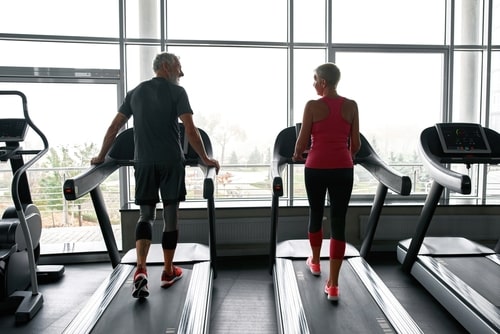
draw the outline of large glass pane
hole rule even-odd
[[[160,38],[160,21],[161,13],[159,0],[126,0],[125,4],[126,16],[126,38]]]
[[[381,0],[377,1],[369,0],[332,0],[332,42],[337,43],[366,43],[389,44],[444,44],[445,34],[446,0],[410,0],[406,1],[396,0]]]
[[[455,2],[455,39],[454,43],[457,45],[482,45],[483,37],[483,1],[457,0]]]
[[[154,76],[153,67],[153,60],[160,51],[161,51],[159,46],[130,45],[126,47],[126,57],[127,61],[126,64],[127,90],[132,89],[142,81],[152,78]]]
[[[222,166],[219,177],[217,198],[262,198],[269,199],[269,165],[272,148],[276,134],[287,125],[287,51],[283,49],[261,48],[188,47],[172,47],[168,49],[180,57],[185,76],[181,78],[180,83],[187,90],[194,113],[195,124],[206,131],[211,139],[215,156],[221,162]]]
[[[293,122],[297,123],[301,122],[305,105],[308,100],[320,98],[316,94],[316,92],[313,86],[314,80],[314,70],[320,65],[326,62],[326,50],[322,49],[294,49],[293,85],[293,93],[292,97],[293,103]]]
[[[443,54],[385,53],[366,53],[336,52],[336,62],[341,72],[341,79],[338,86],[338,94],[357,101],[360,118],[360,129],[363,134],[382,158],[404,174],[412,177],[414,193],[425,191],[428,180],[421,169],[421,159],[417,149],[417,145],[421,131],[439,121],[442,114],[443,74]],[[354,193],[366,192],[366,188],[362,189],[355,188]],[[356,172],[356,178],[365,178]],[[373,193],[375,189],[367,191]]]
[[[495,1],[493,2],[492,15],[492,44],[499,46],[500,44],[500,3],[499,1]]]
[[[293,110],[291,110],[292,120],[293,124],[302,122],[302,119],[305,105],[308,100],[320,98],[316,94],[313,84],[314,80],[314,69],[326,61],[326,49],[296,49],[292,51],[294,55],[293,72],[293,88],[292,92]],[[306,198],[305,185],[303,175],[303,165],[293,165],[293,193],[289,193],[288,184],[284,184],[285,195],[289,195],[298,200]],[[276,132],[275,136],[279,135]]]
[[[491,86],[489,106],[490,106],[490,116],[489,127],[493,129],[498,132],[500,132],[500,51],[492,52],[491,71],[490,82]]]
[[[83,1],[49,0],[42,1],[36,0],[19,0],[15,1],[0,1],[0,32],[5,33],[28,34],[59,35],[72,36],[106,37],[118,37],[119,33],[119,1],[111,1],[89,0]]]
[[[106,130],[117,111],[117,85],[111,84],[7,83],[0,83],[0,90],[19,90],[27,96],[29,112],[34,124],[46,135],[51,150],[33,167],[28,170],[28,174],[33,202],[41,212],[43,228],[41,243],[41,253],[55,253],[105,250],[104,244],[90,197],[86,196],[76,201],[65,201],[62,192],[63,181],[89,168],[90,158],[95,155],[101,144]],[[121,229],[119,211],[118,175],[116,173],[101,186],[119,246],[121,247]],[[13,205],[10,193],[11,172],[10,165],[5,163],[0,165],[1,194],[0,205],[1,209]],[[0,105],[2,113],[0,117],[23,117],[19,99],[6,101],[1,98]],[[25,140],[21,144],[24,149],[42,149],[42,143],[34,131],[29,131]]]
[[[489,107],[490,105],[490,116],[489,127],[495,131],[500,132],[500,52],[497,51],[492,53],[492,60],[491,64],[492,68],[491,75],[491,93]],[[499,203],[500,201],[500,167],[497,165],[489,165],[487,169],[487,191],[486,200],[488,204]]]
[[[285,42],[287,38],[287,1],[275,1],[261,0],[245,1],[223,0],[169,0],[167,4],[167,39],[221,40],[246,41],[264,41]]]
[[[325,23],[326,24],[325,16],[326,6],[325,1],[296,0],[293,1],[294,11],[294,24],[293,28],[294,36],[294,42],[325,43],[326,39],[325,35],[326,31]]]
[[[27,42],[21,41],[0,41],[0,65],[5,66],[34,67],[83,68],[96,68],[119,69],[120,65],[119,50],[118,45],[100,44],[70,43]]]

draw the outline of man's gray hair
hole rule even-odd
[[[162,65],[166,63],[170,66],[176,65],[175,64],[178,59],[178,57],[172,53],[164,52],[162,52],[156,56],[153,62],[153,69],[155,73],[160,70]]]

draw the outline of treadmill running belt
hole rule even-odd
[[[328,301],[324,292],[324,288],[328,276],[329,260],[321,260],[322,275],[318,277],[312,275],[306,266],[305,259],[293,260],[294,271],[297,276],[297,282],[309,327],[312,333],[394,333],[394,330],[384,314],[353,270],[349,263],[345,259],[341,269],[339,283],[340,293],[339,302]]]
[[[192,270],[192,265],[181,265],[183,272],[183,277],[172,286],[166,289],[160,288],[160,279],[163,266],[156,266],[148,265],[148,272],[150,297],[143,299],[136,299],[132,297],[132,289],[134,270],[132,272],[100,319],[92,331],[96,333],[176,333],[180,322],[180,318],[191,277]]]
[[[490,302],[498,308],[500,305],[500,285],[499,280],[500,270],[500,266],[484,257],[440,257],[439,260],[449,270]]]

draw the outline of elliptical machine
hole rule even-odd
[[[46,275],[39,272],[36,264],[40,254],[40,240],[42,224],[40,212],[32,201],[26,171],[48,151],[48,143],[46,137],[32,122],[28,113],[26,96],[22,92],[16,91],[0,91],[0,95],[17,95],[22,99],[24,118],[0,118],[0,142],[6,145],[0,148],[0,161],[5,162],[9,161],[12,169],[13,175],[11,186],[11,193],[14,207],[10,207],[5,210],[0,221],[0,312],[17,307],[15,314],[15,319],[17,323],[27,322],[33,318],[43,305],[43,296],[38,290],[38,275]],[[23,150],[19,145],[25,138],[28,128],[33,129],[39,136],[43,143],[43,148],[39,150]],[[64,266],[49,266],[53,276],[61,277],[64,271]],[[22,157],[27,155],[32,156],[26,163]]]

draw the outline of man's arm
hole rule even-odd
[[[99,154],[95,157],[91,159],[91,165],[99,164],[104,162],[105,157],[112,145],[120,129],[124,126],[128,119],[122,112],[118,112],[111,123],[106,132]]]

